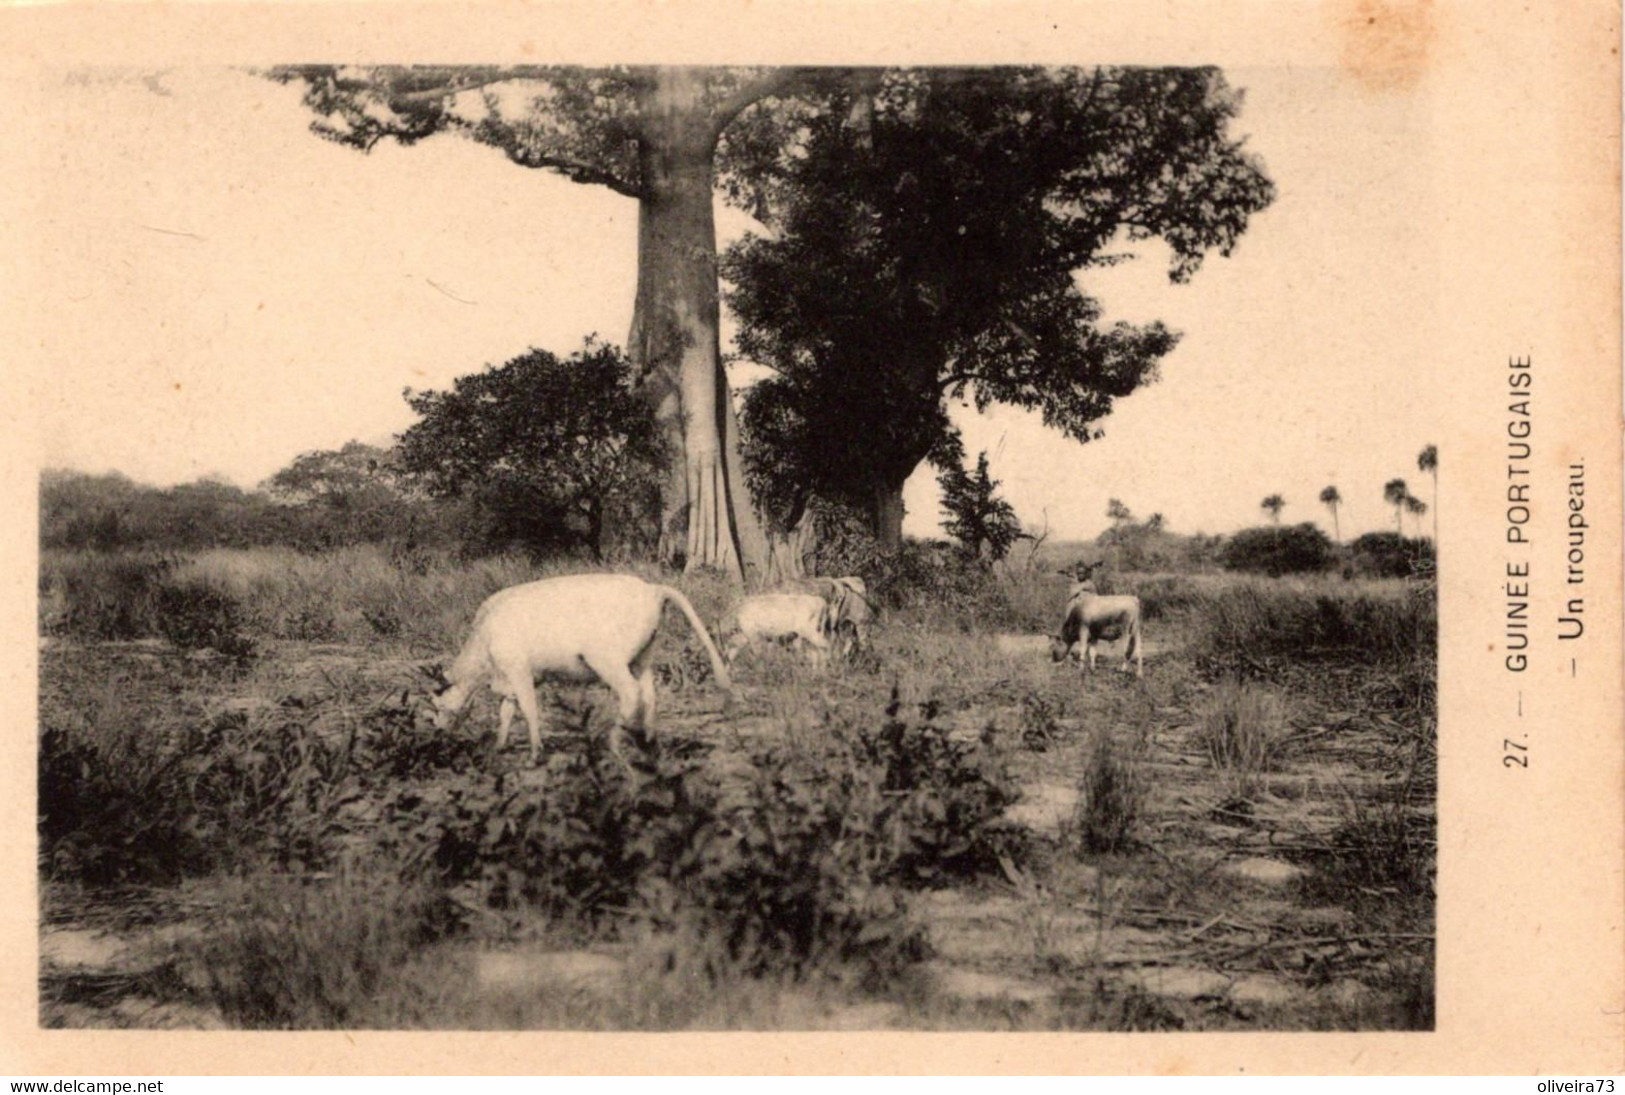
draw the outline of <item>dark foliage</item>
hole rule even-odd
[[[171,580],[158,584],[154,601],[154,614],[158,633],[183,650],[213,650],[239,662],[246,662],[254,656],[257,644],[245,634],[246,622],[241,606],[230,595],[200,581],[182,582]]]
[[[1121,259],[1104,251],[1121,231],[1132,242],[1160,236],[1171,247],[1173,279],[1189,278],[1209,251],[1230,252],[1252,214],[1272,201],[1273,186],[1228,131],[1241,103],[1216,69],[996,69],[896,69],[833,85],[816,110],[785,108],[747,113],[729,130],[721,157],[729,196],[772,225],[774,235],[748,237],[723,257],[743,355],[776,373],[750,390],[744,408],[751,487],[777,521],[792,526],[809,494],[847,502],[869,513],[880,533],[881,506],[924,458],[949,467],[963,455],[946,413],[949,399],[1040,410],[1047,424],[1085,442],[1116,400],[1148,381],[1177,338],[1162,325],[1104,324],[1100,305],[1078,289],[1075,271]]]
[[[998,481],[990,478],[987,453],[979,454],[976,470],[970,473],[957,466],[948,467],[939,474],[938,482],[941,489],[945,531],[957,540],[969,558],[994,562],[1002,560],[1023,534],[1020,522],[1009,502],[997,495]]]
[[[1434,545],[1430,539],[1407,539],[1394,532],[1371,532],[1361,536],[1348,545],[1353,573],[1363,576],[1401,578],[1430,574],[1434,567]]]
[[[906,917],[902,888],[998,869],[999,856],[1020,856],[1021,841],[996,820],[1015,796],[1012,784],[986,746],[954,742],[938,727],[903,723],[894,701],[880,730],[832,728],[828,748],[815,754],[775,747],[758,751],[743,764],[721,769],[694,751],[646,742],[623,763],[589,733],[586,750],[552,757],[544,789],[514,783],[506,776],[472,775],[452,784],[398,789],[387,801],[383,831],[387,849],[437,869],[448,884],[473,884],[492,905],[534,904],[558,916],[589,922],[631,915],[664,929],[698,925],[726,942],[729,956],[751,968],[799,968],[833,958],[886,967],[920,954],[921,939]]]
[[[1273,526],[1245,529],[1233,534],[1220,550],[1220,563],[1228,570],[1267,574],[1273,577],[1289,574],[1311,573],[1323,570],[1332,562],[1333,549],[1329,538],[1315,525],[1307,522],[1292,526]]]
[[[482,524],[479,537],[489,548],[517,544],[538,553],[585,549],[601,557],[618,533],[637,537],[653,507],[665,457],[651,404],[632,390],[629,364],[617,348],[591,340],[565,360],[535,348],[501,365],[459,378],[449,392],[407,392],[407,401],[422,418],[401,435],[397,455],[402,470],[439,498],[464,498],[473,504]]]

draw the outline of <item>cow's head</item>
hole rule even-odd
[[[456,722],[466,699],[464,691],[455,687],[438,662],[419,666],[419,671],[434,708],[434,725],[441,730],[450,729]]]

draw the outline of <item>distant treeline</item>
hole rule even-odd
[[[334,452],[306,455],[253,491],[213,478],[166,488],[143,485],[117,473],[99,475],[48,469],[41,477],[40,542],[44,549],[196,551],[212,548],[286,547],[308,552],[365,544],[436,551],[471,558],[520,548],[535,558],[568,553],[564,536],[541,536],[468,500],[432,497],[412,490],[390,475],[386,451],[354,443]],[[1228,536],[1174,533],[1164,528],[1161,514],[1139,521],[1114,499],[1113,526],[1076,553],[1106,562],[1111,570],[1149,572],[1237,571],[1277,575],[1341,570],[1350,576],[1403,577],[1433,569],[1433,546],[1430,540],[1402,538],[1394,532],[1368,533],[1347,544],[1335,545],[1313,524],[1248,528]],[[540,507],[514,506],[515,510],[531,509],[532,522],[548,514]]]
[[[365,543],[417,543],[425,546],[460,547],[466,525],[461,523],[463,507],[458,502],[416,498],[377,482],[356,489],[318,492],[295,498],[279,498],[266,489],[247,490],[214,478],[163,488],[140,484],[118,473],[96,475],[49,469],[41,477],[40,531],[42,548],[114,550],[127,549],[184,550],[285,546],[308,551]]]

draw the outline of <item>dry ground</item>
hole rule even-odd
[[[910,913],[926,926],[932,954],[884,985],[784,977],[700,988],[668,950],[658,963],[637,939],[601,937],[584,944],[544,925],[492,925],[415,951],[403,996],[347,1023],[367,1026],[648,1028],[1325,1029],[1432,1026],[1433,725],[1431,709],[1408,706],[1379,671],[1358,665],[1291,667],[1248,691],[1266,695],[1259,757],[1224,768],[1209,749],[1214,712],[1237,701],[1196,671],[1185,647],[1188,620],[1151,621],[1144,681],[1122,674],[1109,654],[1095,675],[1053,665],[1034,639],[999,642],[898,617],[879,630],[873,657],[820,675],[777,650],[747,655],[735,669],[740,699],[727,713],[709,684],[688,681],[683,657],[669,650],[659,718],[663,739],[704,742],[717,765],[755,739],[817,735],[833,718],[881,711],[895,688],[905,711],[934,704],[940,722],[967,739],[990,734],[1023,790],[1007,817],[1034,834],[1026,863],[912,897]],[[246,884],[217,873],[161,886],[91,888],[55,880],[47,863],[41,936],[41,1023],[48,1026],[219,1027],[230,1023],[217,1004],[219,977],[201,956],[220,912]],[[419,650],[287,642],[263,643],[253,667],[236,672],[155,641],[92,644],[56,640],[43,651],[42,719],[143,720],[161,706],[166,718],[250,717],[293,696],[335,733],[413,685]],[[1129,762],[1142,798],[1125,847],[1090,853],[1085,788],[1095,745],[1105,735]],[[561,726],[578,725],[587,706],[595,733],[612,701],[601,689],[563,689],[552,709]],[[490,734],[495,706],[484,701],[458,733]],[[498,765],[523,768],[522,726]],[[548,738],[549,750],[579,748],[578,735],[563,731]]]

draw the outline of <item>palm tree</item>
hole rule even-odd
[[[1419,523],[1420,517],[1429,510],[1428,504],[1415,497],[1408,495],[1404,501],[1405,511],[1411,514],[1416,520],[1416,528],[1418,539],[1420,535]]]
[[[1407,484],[1403,479],[1395,478],[1384,485],[1384,500],[1396,508],[1396,525],[1399,536],[1403,538],[1402,518],[1406,499],[1410,497]]]
[[[1280,513],[1286,504],[1284,497],[1279,494],[1273,494],[1263,499],[1261,503],[1261,508],[1267,511],[1275,523],[1279,524]]]
[[[1340,542],[1340,526],[1338,516],[1338,507],[1342,501],[1339,491],[1335,486],[1326,486],[1319,495],[1319,500],[1329,508],[1334,519],[1334,534],[1336,541]]]
[[[1438,495],[1437,476],[1438,452],[1435,444],[1427,444],[1418,456],[1418,466],[1419,470],[1429,473],[1433,480],[1434,533],[1433,538],[1437,544],[1438,536],[1437,519],[1438,521],[1437,506]]]

